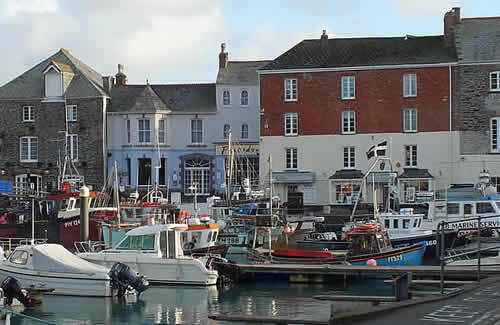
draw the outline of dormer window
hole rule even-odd
[[[60,70],[59,72],[53,64],[45,71],[45,96],[49,98],[52,97],[60,97],[63,95],[62,74]]]

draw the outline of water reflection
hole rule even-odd
[[[25,311],[27,315],[62,324],[78,325],[87,324],[154,324],[165,323],[188,324],[222,324],[217,322],[208,320],[208,315],[213,312],[217,312],[256,315],[283,316],[321,320],[328,319],[330,311],[330,302],[314,300],[313,296],[319,294],[345,294],[343,283],[299,284],[273,280],[244,283],[218,291],[214,286],[206,288],[200,287],[173,286],[165,287],[151,287],[144,294],[141,301],[134,296],[107,298],[93,298],[46,296],[42,305],[33,310]],[[385,295],[387,287],[383,287],[376,283],[370,284],[363,280],[358,283],[351,283],[346,289],[352,293],[377,294]],[[368,308],[369,304],[344,302],[335,302],[335,312]],[[15,324],[39,324],[30,320],[25,320],[15,317]]]

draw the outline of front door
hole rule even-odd
[[[152,185],[151,178],[151,158],[142,158],[138,159],[138,185],[141,186],[150,186]]]

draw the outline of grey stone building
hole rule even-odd
[[[455,77],[454,109],[453,116],[456,129],[460,131],[460,141],[459,145],[460,157],[456,165],[457,169],[472,176],[477,176],[482,169],[487,169],[490,173],[494,182],[500,183],[500,145],[499,141],[500,121],[500,17],[460,18],[460,8],[454,8],[444,16],[444,30],[449,40],[454,40],[458,59]]]
[[[111,81],[109,77],[104,77],[82,62],[74,57],[64,48],[1,87],[0,88],[0,169],[5,179],[11,180],[19,188],[30,187],[37,191],[51,190],[58,186],[60,172],[66,151],[80,175],[84,177],[84,182],[94,188],[100,188],[105,180],[105,154],[106,150],[105,137],[105,128],[106,108],[109,100],[108,91]]]

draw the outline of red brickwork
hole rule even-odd
[[[265,74],[260,76],[260,98],[263,111],[261,115],[261,136],[279,136],[284,134],[284,113],[297,111],[299,120],[299,135],[310,135],[341,134],[341,119],[342,111],[353,109],[356,113],[356,133],[376,133],[403,132],[403,109],[408,108],[416,108],[418,113],[418,132],[448,131],[449,127],[449,72],[448,67],[435,67],[431,68],[376,70],[337,72],[323,72],[288,74]],[[355,100],[341,100],[341,76],[355,75]],[[403,98],[403,77],[404,73],[417,73],[417,97]],[[284,82],[285,78],[295,78],[298,82],[298,97],[297,102],[284,102]]]

